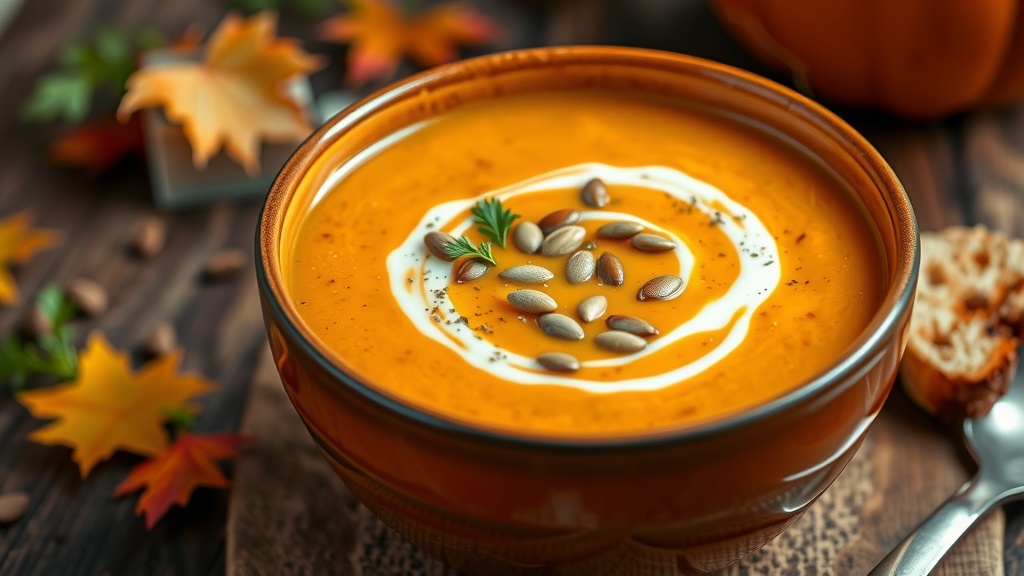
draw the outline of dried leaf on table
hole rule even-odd
[[[238,456],[236,447],[246,439],[237,434],[201,435],[186,433],[179,436],[175,442],[164,451],[134,467],[127,478],[116,487],[114,495],[121,496],[146,487],[136,504],[136,515],[145,514],[147,529],[151,529],[173,504],[186,506],[194,489],[200,486],[223,488],[229,486],[229,481],[215,464],[217,460]]]
[[[53,245],[58,239],[57,233],[51,230],[37,229],[31,229],[32,215],[30,211],[21,211],[0,220],[0,305],[8,305],[16,302],[19,295],[18,287],[12,274],[8,267],[13,264],[23,264],[33,257],[36,253]]]
[[[128,123],[122,123],[113,118],[86,123],[72,128],[51,145],[50,158],[54,163],[84,169],[91,174],[99,174],[111,168],[128,155],[140,152],[144,149],[144,135],[137,117],[132,117]]]
[[[274,14],[263,12],[244,20],[235,15],[228,15],[210,38],[200,61],[170,63],[142,68],[130,77],[118,110],[118,117],[124,122],[134,112],[144,108],[161,107],[170,121],[179,123],[192,148],[194,166],[202,169],[211,157],[222,147],[251,174],[259,172],[259,150],[262,141],[296,142],[307,136],[312,129],[301,105],[287,93],[288,84],[322,67],[320,59],[305,52],[296,41],[276,37],[277,18]]]
[[[78,358],[79,369],[75,380],[63,385],[20,393],[15,397],[37,418],[58,418],[54,422],[32,433],[29,438],[39,443],[70,446],[73,450],[72,459],[78,463],[83,477],[98,463],[120,449],[144,456],[153,456],[164,451],[170,443],[169,434],[164,425],[168,420],[168,412],[184,407],[192,397],[212,389],[214,384],[198,376],[177,373],[181,357],[180,351],[152,360],[133,375],[126,355],[112,348],[99,333],[92,335]]]
[[[352,86],[358,86],[373,80],[385,80],[393,76],[401,58],[407,55],[424,68],[435,66],[457,59],[457,47],[483,44],[497,37],[497,29],[491,20],[462,3],[444,3],[409,17],[388,0],[349,0],[349,13],[327,19],[318,28],[318,37],[328,41],[350,44],[345,82]]]

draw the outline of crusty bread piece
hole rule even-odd
[[[1024,241],[1010,238],[1004,234],[978,226],[973,228],[951,227],[938,232],[922,232],[922,265],[907,349],[901,367],[901,380],[908,395],[925,410],[947,421],[984,415],[1007,389],[1016,369],[1018,339],[1024,331]]]

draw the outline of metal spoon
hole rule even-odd
[[[965,420],[963,430],[964,440],[978,464],[978,472],[875,567],[869,576],[897,575],[918,576],[929,574],[964,533],[992,507],[1011,500],[1024,498],[1024,368],[1019,367],[1008,392],[996,402],[987,416]],[[1018,358],[1024,363],[1024,344],[1018,350]]]

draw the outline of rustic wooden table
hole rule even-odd
[[[0,491],[26,491],[31,498],[23,519],[0,529],[0,575],[357,573],[357,566],[373,562],[352,560],[361,514],[339,482],[332,478],[279,397],[279,384],[265,357],[265,341],[252,267],[229,282],[207,283],[199,274],[205,260],[220,248],[235,247],[251,253],[259,200],[225,203],[160,216],[169,224],[168,247],[152,261],[134,258],[127,248],[133,227],[143,217],[155,214],[144,162],[128,163],[99,178],[48,165],[45,152],[60,128],[23,123],[16,114],[36,78],[54,69],[58,52],[68,41],[87,38],[104,23],[131,28],[153,26],[172,38],[196,21],[211,29],[229,7],[225,1],[34,0],[21,4],[0,36],[0,216],[33,207],[39,226],[61,230],[63,241],[16,272],[25,295],[80,275],[93,278],[109,290],[112,306],[102,317],[76,321],[79,338],[97,328],[118,347],[138,351],[142,340],[159,321],[172,321],[186,351],[184,368],[218,381],[219,391],[203,397],[199,431],[245,430],[261,438],[235,467],[235,492],[199,490],[188,509],[174,509],[150,533],[133,513],[134,498],[112,500],[110,494],[135,460],[119,455],[82,480],[66,449],[30,443],[25,437],[40,424],[6,393],[0,393]],[[784,541],[752,563],[733,568],[730,573],[855,574],[866,571],[971,474],[971,463],[954,435],[917,410],[896,389],[851,468]],[[911,124],[878,114],[836,109],[867,136],[891,163],[911,195],[923,229],[978,222],[1024,236],[1024,104],[997,111],[976,112],[939,122]],[[768,74],[723,33],[703,0],[616,2],[612,0],[489,0],[476,3],[506,30],[496,49],[568,43],[607,43],[655,47],[707,57]],[[940,569],[941,574],[1024,574],[1024,507],[1010,506],[989,516]],[[327,51],[334,64],[312,78],[316,93],[339,85],[341,49],[310,42],[310,51]],[[284,34],[309,38],[314,23],[286,10],[281,24]],[[26,297],[17,306],[0,310],[0,335],[15,329],[26,311]],[[417,558],[418,573],[444,572]],[[839,539],[831,534],[837,523],[845,526]],[[365,573],[390,574],[395,569],[379,568]],[[283,454],[294,460],[285,464],[274,459]]]

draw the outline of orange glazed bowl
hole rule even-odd
[[[257,232],[258,282],[269,340],[286,392],[326,459],[363,503],[406,539],[442,561],[469,574],[699,574],[715,571],[762,547],[790,525],[829,487],[853,456],[890,391],[905,344],[918,273],[918,230],[909,200],[890,168],[864,138],[823,107],[771,81],[724,65],[682,55],[627,48],[575,47],[516,51],[462,61],[409,78],[355,103],[315,132],[288,161],[269,193]],[[480,102],[576,89],[638,95],[742,124],[781,146],[798,151],[837,180],[866,224],[877,259],[878,303],[865,312],[865,327],[821,368],[757,404],[707,418],[644,429],[576,434],[513,429],[450,415],[446,405],[425,407],[368,378],[351,366],[379,361],[416,384],[429,384],[384,353],[408,340],[399,321],[389,328],[393,340],[340,350],[331,347],[313,326],[289,279],[302,223],[329,189],[354,176],[353,167],[426,121]],[[335,304],[337,330],[362,331],[365,325],[347,320],[365,307],[395,307],[386,298]],[[798,365],[822,354],[807,342],[805,348],[794,348],[785,362]],[[365,274],[366,284],[386,281],[372,271]],[[773,380],[772,370],[762,370],[758,379]],[[430,364],[425,354],[411,363]]]

